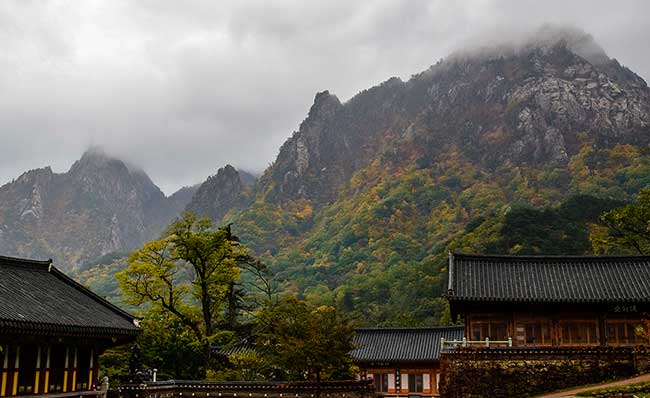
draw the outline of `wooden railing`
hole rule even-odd
[[[259,381],[221,381],[217,382],[189,380],[171,380],[169,381],[148,382],[136,384],[121,384],[116,391],[109,391],[109,398],[169,398],[192,397],[198,398],[217,397],[231,397],[272,398],[276,397],[309,398],[319,397],[326,398],[371,398],[374,394],[374,385],[369,381],[325,381],[320,383],[310,382],[281,382]]]
[[[490,340],[488,337],[484,340],[471,341],[464,338],[461,340],[448,340],[443,337],[441,340],[441,351],[452,350],[461,347],[465,348],[466,347],[478,346],[485,347],[513,347],[513,341],[510,337],[506,340],[501,341],[497,340]]]

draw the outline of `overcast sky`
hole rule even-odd
[[[282,142],[288,138],[308,112],[315,93],[327,89],[345,101],[359,91],[396,76],[407,80],[459,46],[496,29],[517,32],[546,23],[572,24],[589,32],[614,57],[646,79],[650,78],[650,1],[497,1],[343,0],[244,1],[88,0],[80,1],[2,0],[0,10],[0,185],[29,169],[50,165],[58,172],[64,172],[90,145],[98,145],[118,156],[142,167],[167,194],[184,185],[199,182],[225,164],[260,172],[273,161]]]

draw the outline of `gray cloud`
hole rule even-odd
[[[197,183],[226,163],[258,172],[272,162],[281,143],[295,130],[308,111],[316,91],[328,89],[343,100],[394,75],[407,79],[464,44],[484,41],[488,30],[510,39],[544,23],[569,24],[590,32],[608,53],[647,79],[650,75],[650,58],[647,54],[647,41],[650,37],[649,1],[548,1],[471,1],[461,2],[412,0],[324,1],[186,1],[157,0],[33,1],[0,1],[0,133],[0,185],[30,168],[52,165],[56,171],[65,171],[88,145],[101,145],[108,151],[142,167],[168,193],[185,184]]]

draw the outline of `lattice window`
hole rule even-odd
[[[636,333],[636,329],[639,324],[639,320],[619,320],[606,320],[607,339],[607,343],[613,345],[631,345],[643,343],[643,338]]]
[[[471,323],[470,332],[471,340],[478,341],[488,338],[491,340],[498,340],[502,341],[508,339],[507,326],[507,322],[500,320],[472,320]]]
[[[574,321],[560,321],[560,344],[565,345],[595,345],[599,344],[598,322],[594,320],[576,320]]]

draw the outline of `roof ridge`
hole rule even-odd
[[[51,258],[47,260],[40,260],[21,258],[8,256],[0,255],[0,265],[7,264],[5,263],[10,263],[18,265],[30,265],[45,266],[49,266],[53,261]]]
[[[650,259],[650,255],[609,255],[605,256],[591,255],[519,255],[497,254],[482,254],[468,253],[453,251],[454,260],[456,257],[467,258],[487,258],[510,259],[515,259],[524,260],[528,259],[535,260],[545,259],[566,260],[608,260],[615,259],[619,260],[632,259]]]
[[[422,327],[376,327],[356,328],[355,331],[417,331],[444,330],[458,328],[464,328],[464,325],[453,325],[451,326],[444,326]]]

